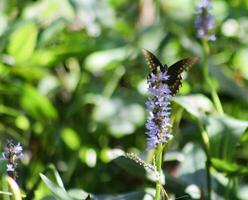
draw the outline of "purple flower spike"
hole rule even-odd
[[[159,70],[155,73],[151,72],[147,79],[148,85],[148,91],[150,96],[147,102],[146,101],[147,110],[149,114],[146,125],[148,138],[147,141],[147,149],[156,148],[159,143],[167,143],[170,138],[172,138],[171,131],[171,125],[169,121],[170,113],[170,104],[169,100],[171,97],[171,92],[168,86],[165,82],[169,78],[167,72],[163,72]]]
[[[17,161],[22,158],[23,154],[22,153],[23,149],[19,142],[16,146],[12,141],[8,141],[5,147],[4,148],[4,152],[2,153],[2,157],[0,157],[0,160],[5,160],[7,161],[6,170],[9,176],[15,179],[17,175],[16,174]]]
[[[199,38],[204,39],[212,41],[216,40],[215,34],[211,33],[214,27],[214,19],[210,14],[211,4],[211,0],[201,0],[196,9],[196,13],[197,15],[195,21],[195,25],[197,32],[198,39]]]

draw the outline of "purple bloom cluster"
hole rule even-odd
[[[24,155],[22,153],[23,149],[19,142],[17,145],[14,145],[12,141],[8,141],[5,147],[4,148],[4,152],[2,154],[2,158],[1,156],[0,160],[6,160],[7,162],[7,166],[6,164],[7,169],[8,170],[6,170],[9,176],[15,179],[16,177],[16,172],[15,172],[17,165],[17,160],[22,159],[20,158]]]
[[[197,31],[197,36],[200,38],[213,41],[216,39],[215,34],[211,33],[214,27],[214,20],[213,16],[211,16],[209,12],[211,8],[211,0],[201,0],[196,9],[196,13],[197,15],[195,20],[195,24]]]
[[[169,78],[166,71],[164,73],[158,69],[156,73],[152,72],[148,77],[148,91],[150,96],[146,104],[149,114],[146,125],[148,138],[147,141],[147,149],[156,148],[159,143],[167,143],[168,139],[172,138],[171,132],[170,115],[170,104],[169,100],[171,97],[171,92],[166,82]]]

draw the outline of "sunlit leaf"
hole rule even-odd
[[[64,142],[70,149],[75,150],[79,149],[80,145],[80,139],[76,131],[70,128],[65,128],[62,130],[61,137]]]
[[[215,112],[215,110],[212,103],[208,98],[203,95],[199,94],[195,94],[197,95],[191,95],[174,97],[173,100],[175,102],[184,108],[190,114],[198,119],[204,119],[206,113]]]
[[[144,111],[142,107],[140,105],[136,104],[124,105],[123,101],[119,99],[114,99],[110,100],[105,98],[97,97],[98,98],[97,105],[94,111],[93,116],[93,117],[96,121],[104,123],[108,125],[111,135],[115,136],[116,137],[121,137],[125,135],[132,134],[137,126],[141,125],[144,121]]]
[[[29,129],[30,123],[27,117],[23,115],[19,115],[19,117],[18,115],[15,121],[16,126],[21,129],[24,130],[25,130]]]
[[[37,36],[38,32],[38,30],[35,24],[36,23],[30,22],[18,27],[13,33],[11,36],[10,41],[10,42],[7,49],[9,54],[15,58],[16,60],[16,62],[21,62],[26,61],[32,56],[36,43]]]
[[[108,69],[117,67],[120,63],[122,61],[127,57],[127,49],[125,48],[120,48],[118,49],[112,49],[103,51],[95,52],[91,54],[87,57],[85,62],[85,66],[87,70],[93,73],[100,73],[105,71]]]
[[[92,168],[95,167],[97,159],[97,155],[95,149],[91,148],[84,147],[80,148],[79,155],[80,160],[85,163],[90,167]]]
[[[27,6],[23,12],[23,17],[27,19],[36,19],[43,22],[44,23],[48,24],[58,19],[59,18],[64,18],[68,20],[72,20],[74,16],[73,8],[67,0],[43,0],[30,4]]]
[[[55,108],[47,97],[42,95],[37,89],[32,86],[27,84],[22,88],[23,90],[22,96],[21,100],[22,106],[26,109],[32,114],[38,118],[41,119],[44,117],[50,119],[55,119],[57,116],[57,112]]]

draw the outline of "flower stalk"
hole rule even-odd
[[[224,114],[223,109],[216,89],[211,78],[209,76],[209,58],[210,52],[209,41],[213,41],[216,40],[215,34],[213,33],[214,23],[214,19],[212,15],[211,17],[210,10],[212,6],[211,4],[211,0],[201,0],[198,5],[196,9],[196,14],[195,25],[197,33],[197,37],[201,39],[203,48],[203,74],[205,82],[210,89],[211,96],[216,109],[217,110],[219,114]],[[204,130],[203,125],[199,122],[204,149],[207,157],[206,163],[207,183],[207,199],[210,200],[211,198],[211,192],[212,188],[211,181],[211,176],[210,172],[211,164],[211,160],[209,146],[209,140],[207,132]]]
[[[156,69],[151,72],[148,77],[148,91],[150,96],[146,104],[149,115],[147,121],[146,125],[148,138],[147,141],[147,149],[156,149],[155,154],[156,171],[157,171],[159,175],[161,174],[163,155],[164,146],[168,143],[168,140],[172,138],[171,130],[170,117],[170,109],[171,109],[169,101],[171,97],[171,92],[166,82],[169,78],[166,71],[163,69]],[[162,187],[160,176],[159,177],[156,182],[156,191],[155,195],[154,200],[159,200],[161,195]]]
[[[163,149],[163,145],[164,144],[160,143],[157,148],[156,153],[156,162],[157,170],[160,175],[161,172],[162,165]],[[160,181],[160,178],[159,178],[156,183],[156,191],[154,200],[159,200],[161,192],[161,189],[162,185]]]

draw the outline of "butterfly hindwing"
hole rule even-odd
[[[169,76],[169,81],[168,79],[167,83],[171,91],[172,95],[175,95],[178,91],[180,87],[182,84],[182,73],[183,71],[187,71],[192,65],[196,63],[199,59],[198,57],[191,57],[189,58],[183,59],[177,62],[168,68],[168,72],[167,72]]]

